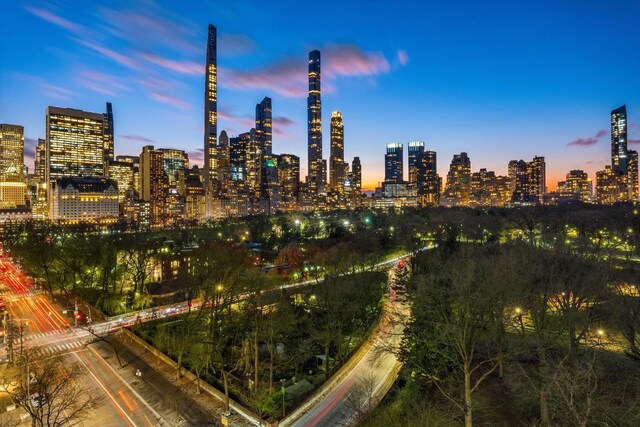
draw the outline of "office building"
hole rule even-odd
[[[45,182],[50,183],[58,178],[71,177],[104,177],[106,170],[106,166],[104,162],[104,114],[88,112],[76,109],[53,107],[49,106],[47,110],[46,119],[46,150]]]
[[[385,183],[399,183],[403,182],[403,145],[400,143],[392,143],[386,145],[385,164]]]
[[[23,173],[24,159],[24,131],[23,126],[8,124],[0,124],[0,182],[25,182],[25,177]]]
[[[189,163],[188,154],[183,150],[164,148],[157,149],[162,152],[164,169],[168,182],[167,182],[169,186],[177,186],[178,172],[189,168]]]
[[[285,209],[293,209],[296,207],[298,198],[300,181],[300,161],[299,157],[291,154],[281,154],[277,156],[277,166],[281,195],[281,202],[285,205]]]
[[[123,203],[128,193],[135,190],[134,182],[135,178],[134,169],[134,163],[125,161],[117,161],[113,160],[108,163],[108,178],[117,184],[118,192],[118,199],[119,203]]]
[[[259,143],[261,151],[263,156],[269,158],[272,156],[272,105],[271,98],[265,97],[261,102],[256,105],[255,126],[256,137]]]
[[[163,151],[155,150],[153,146],[144,146],[140,158],[140,199],[145,202],[149,202],[149,220],[151,226],[159,226],[163,225],[165,218],[165,208],[168,186],[168,182],[164,167]]]
[[[417,184],[419,172],[422,167],[424,151],[425,151],[425,146],[424,142],[420,141],[414,141],[408,143],[408,174],[409,178],[408,182],[411,184]]]
[[[621,175],[626,175],[628,162],[627,153],[627,115],[626,106],[624,105],[611,111],[611,162],[612,170]]]
[[[428,150],[421,153],[422,160],[417,166],[416,174],[418,202],[420,206],[438,206],[440,202],[440,196],[442,185],[442,180],[437,171],[437,155],[435,151]]]
[[[571,170],[566,176],[566,180],[564,181],[558,182],[556,189],[558,199],[558,203],[579,202],[585,203],[591,201],[593,193],[593,188],[591,180],[588,176],[588,174],[582,170]]]
[[[596,198],[598,203],[603,204],[612,204],[620,202],[624,202],[628,200],[628,188],[625,176],[621,175],[608,164],[605,169],[596,173]]]

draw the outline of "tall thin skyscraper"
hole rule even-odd
[[[39,138],[37,144],[35,152],[34,161],[34,173],[37,178],[38,183],[42,183],[45,182],[46,155],[46,143],[45,139]]]
[[[403,145],[400,143],[391,143],[386,146],[387,150],[385,157],[385,183],[403,183]]]
[[[217,30],[214,25],[209,24],[208,29],[208,33],[205,72],[205,98],[204,121],[204,157],[205,187],[208,192],[212,190],[214,185],[218,184],[219,151],[217,141]]]
[[[272,156],[272,105],[271,98],[265,97],[261,102],[256,105],[256,111],[255,124],[256,136],[260,144],[262,155],[269,158]]]
[[[163,151],[154,149],[154,146],[144,146],[140,158],[140,196],[143,201],[149,202],[150,206],[150,219],[152,225],[160,225],[164,222],[167,188],[167,178],[164,167]]]
[[[330,125],[330,157],[329,161],[330,171],[330,189],[341,194],[344,190],[345,173],[344,154],[344,131],[342,114],[337,111],[332,113]]]
[[[628,158],[627,155],[627,117],[626,106],[624,105],[611,111],[611,151],[612,169],[616,172],[622,175],[626,175],[627,171]]]
[[[104,119],[105,124],[104,129],[104,150],[105,164],[109,165],[108,162],[114,160],[114,124],[112,106],[111,102],[106,102],[106,112],[104,115]]]
[[[308,173],[307,180],[308,186],[312,194],[316,195],[323,191],[326,178],[323,174],[327,169],[323,167],[322,156],[322,130],[321,107],[321,60],[320,51],[314,50],[309,53],[309,64],[308,68],[309,88],[307,101],[308,111]]]

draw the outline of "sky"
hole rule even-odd
[[[307,57],[309,50],[320,49],[322,63],[323,155],[329,157],[329,121],[332,110],[344,113],[345,160],[361,157],[364,187],[372,188],[384,178],[385,144],[400,141],[407,151],[408,142],[419,140],[438,154],[438,172],[445,178],[453,153],[468,152],[474,172],[483,167],[506,175],[508,160],[546,156],[548,188],[552,189],[571,169],[584,169],[595,180],[595,172],[610,163],[609,111],[625,103],[628,107],[630,149],[640,150],[640,2],[634,0],[455,1],[319,1],[104,1],[17,1],[1,1],[0,52],[0,123],[21,124],[25,129],[25,162],[32,170],[35,141],[45,136],[45,109],[50,105],[103,113],[107,101],[114,105],[116,154],[138,155],[144,145],[187,150],[193,165],[202,163],[204,116],[204,65],[208,23],[218,27],[218,131],[226,129],[230,137],[252,128],[256,106],[266,95],[273,99],[273,153],[291,153],[301,156],[301,177],[306,176],[306,127]]]

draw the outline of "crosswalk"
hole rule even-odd
[[[65,353],[74,351],[84,349],[86,345],[84,342],[76,341],[73,341],[65,343],[48,345],[29,349],[30,356],[38,358],[50,356],[61,353]]]

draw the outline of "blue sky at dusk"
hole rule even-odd
[[[265,96],[273,98],[274,152],[299,154],[306,176],[306,67],[308,50],[322,50],[324,158],[329,156],[329,114],[338,109],[345,119],[345,158],[362,157],[364,186],[372,187],[383,178],[383,159],[386,143],[420,140],[437,153],[439,173],[445,177],[453,153],[469,152],[473,172],[484,167],[505,175],[508,160],[544,155],[547,161],[547,185],[551,188],[571,169],[585,169],[591,177],[609,161],[609,110],[626,103],[629,114],[631,149],[640,150],[640,2],[631,0],[479,1],[376,1],[187,1],[3,1],[0,7],[3,22],[0,38],[0,122],[25,125],[29,168],[35,139],[45,136],[45,108],[52,104],[102,113],[106,101],[114,103],[116,154],[138,154],[144,144],[185,149],[194,163],[202,162],[205,42],[208,22],[218,26],[218,88],[219,130],[226,129],[231,136],[251,128],[256,104]]]

